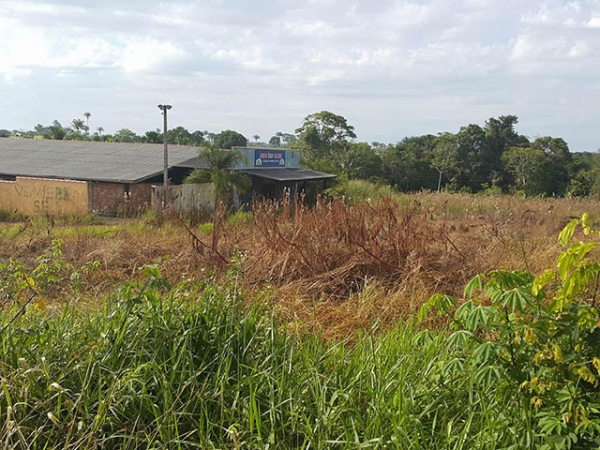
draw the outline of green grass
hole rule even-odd
[[[494,389],[479,387],[466,367],[462,376],[445,376],[454,357],[437,334],[421,335],[412,324],[400,323],[393,331],[363,334],[355,343],[327,343],[315,335],[289,336],[266,306],[245,307],[235,285],[208,284],[177,287],[169,291],[159,289],[160,283],[128,284],[117,299],[108,300],[102,307],[65,306],[57,312],[31,310],[0,334],[0,401],[1,445],[5,448],[82,448],[125,449],[143,448],[346,449],[371,448],[491,449],[521,445],[528,436],[519,416],[523,414],[513,405],[504,405]],[[0,324],[4,328],[15,312],[2,312]]]

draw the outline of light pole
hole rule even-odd
[[[165,105],[159,104],[158,107],[163,113],[163,121],[164,131],[163,135],[164,147],[164,160],[163,183],[163,197],[162,201],[164,210],[167,206],[168,194],[168,148],[167,135],[168,131],[167,126],[167,111],[173,107],[170,105]]]

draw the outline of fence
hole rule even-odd
[[[168,186],[168,203],[170,208],[179,213],[181,212],[200,211],[212,212],[215,208],[215,191],[213,183],[206,183],[202,184],[189,184]],[[162,208],[162,200],[163,186],[153,186],[152,193],[152,208],[158,210]]]

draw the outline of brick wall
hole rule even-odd
[[[151,184],[148,183],[134,184],[109,183],[101,182],[90,183],[91,195],[91,207],[92,211],[106,214],[133,215],[141,213],[150,207],[151,201]]]

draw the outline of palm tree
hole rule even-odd
[[[73,119],[72,124],[73,128],[77,131],[83,130],[85,127],[85,125],[82,119]]]
[[[91,117],[91,113],[87,112],[86,111],[83,115],[85,118],[86,116],[86,132],[90,133],[89,132],[89,118]]]
[[[214,146],[207,146],[200,149],[199,158],[207,163],[208,169],[197,169],[192,172],[185,181],[185,183],[200,183],[213,182],[215,189],[217,204],[223,203],[228,209],[231,205],[233,200],[233,195],[235,190],[241,193],[245,192],[251,185],[251,181],[248,176],[237,171],[231,170],[238,164],[244,162],[244,157],[239,151],[226,150],[218,148]]]
[[[260,136],[256,134],[252,136],[255,141],[256,144],[260,138]]]

